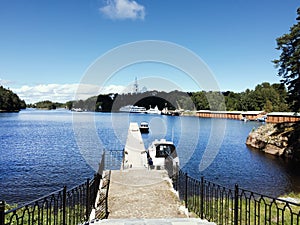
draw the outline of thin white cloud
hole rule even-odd
[[[49,100],[53,102],[59,102],[64,103],[68,101],[75,100],[83,99],[83,100],[88,98],[99,94],[118,93],[123,93],[126,87],[122,86],[112,85],[105,87],[100,88],[96,85],[70,84],[41,84],[39,85],[31,86],[25,85],[19,88],[11,88],[13,92],[14,92],[22,99],[28,104],[31,103],[35,103],[40,101]]]
[[[111,19],[119,19],[121,20],[126,19],[130,19],[134,20],[139,19],[143,20],[145,16],[145,8],[144,6],[139,4],[135,1],[131,0],[108,0],[105,6],[100,8],[100,12],[106,16]]]
[[[42,84],[30,86],[28,85],[24,85],[19,88],[15,88],[11,87],[11,90],[19,96],[23,100],[28,104],[32,103],[36,103],[42,101],[49,100],[53,102],[57,102],[64,103],[68,101],[77,100],[84,100],[90,97],[99,95],[100,94],[105,94],[116,93],[120,94],[125,93],[130,93],[134,92],[134,88],[133,83],[126,86],[120,85],[109,85],[101,87],[97,85],[91,84]],[[147,90],[169,91],[177,89],[178,91],[179,88],[175,86],[170,87],[166,90],[166,85],[161,87],[156,85],[152,87],[150,84],[156,82],[150,80],[145,83],[141,82],[141,86],[147,86]]]
[[[3,86],[7,86],[13,84],[14,82],[10,80],[7,80],[0,78],[0,85]]]
[[[121,94],[122,93],[126,93],[130,92],[127,87],[119,85],[108,85],[110,86],[106,86],[100,89],[100,93],[103,94],[117,93]]]

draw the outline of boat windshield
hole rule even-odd
[[[175,146],[171,144],[158,144],[160,145],[156,146],[156,157],[164,157],[164,158],[170,155],[174,158],[178,155],[176,155]]]

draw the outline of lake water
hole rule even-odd
[[[233,188],[234,184],[238,183],[240,187],[267,195],[276,196],[293,191],[300,192],[300,166],[249,148],[244,144],[248,134],[252,129],[262,125],[256,122],[249,122],[245,123],[237,120],[209,119],[193,117],[172,117],[156,115],[116,113],[73,113],[69,111],[61,110],[51,111],[25,110],[18,113],[0,113],[0,200],[4,200],[10,203],[21,203],[33,200],[61,188],[65,185],[72,187],[92,177],[98,165],[103,149],[123,150],[125,144],[129,123],[147,121],[150,126],[150,133],[142,135],[146,147],[155,139],[165,138],[174,142],[177,147],[182,169],[191,176],[197,178],[204,176],[209,180],[225,186]]]

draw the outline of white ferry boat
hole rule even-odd
[[[131,105],[127,105],[122,107],[118,110],[121,112],[136,113],[146,113],[146,108],[144,107],[137,106]]]

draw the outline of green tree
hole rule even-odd
[[[207,94],[205,95],[208,101],[210,110],[223,111],[227,110],[226,109],[225,100],[223,94],[220,92],[214,91],[210,91],[205,93]]]
[[[287,102],[288,94],[285,85],[282,83],[275,83],[270,86],[276,91],[278,100],[277,99],[277,104],[274,104],[273,102],[273,111],[279,111],[286,112],[290,111],[290,110],[289,106]]]
[[[192,94],[192,97],[191,97],[198,111],[199,110],[205,110],[209,109],[209,104],[204,91],[200,91],[202,92],[196,92]]]
[[[47,109],[49,110],[56,109],[56,104],[48,100],[44,100],[46,101],[42,101],[35,103],[35,107],[41,109]]]
[[[0,111],[11,112],[15,112],[20,110],[21,109],[25,109],[26,107],[24,100],[20,100],[20,98],[14,93],[10,90],[5,88],[2,86],[0,86]]]
[[[69,101],[65,103],[67,108],[67,109],[71,110],[73,105],[74,101]]]
[[[238,110],[247,111],[253,111],[259,110],[258,106],[257,105],[256,98],[255,94],[253,90],[245,89],[247,90],[241,93],[240,101],[240,105]]]
[[[292,107],[292,110],[298,112],[300,109],[300,49],[300,8],[298,8],[297,11],[298,16],[296,20],[299,21],[290,28],[290,32],[276,39],[277,43],[277,47],[276,49],[281,51],[279,59],[274,60],[276,67],[279,68],[278,75],[282,77],[282,82],[287,85],[289,96],[289,101]]]
[[[109,112],[111,111],[114,100],[114,99],[111,94],[109,95],[98,95],[96,102],[94,101],[92,101],[96,104],[93,107],[95,108],[97,105],[97,109],[95,109],[96,111]]]
[[[228,111],[241,110],[240,104],[241,98],[241,94],[239,93],[235,93],[230,91],[226,91],[228,92],[223,93],[225,97],[226,108]]]
[[[264,107],[264,111],[267,112],[272,112],[273,110],[273,106],[271,101],[267,99],[265,104]]]

